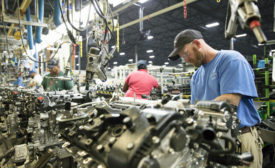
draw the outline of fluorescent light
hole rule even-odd
[[[113,48],[111,49],[115,48],[114,44],[111,48]]]
[[[245,33],[244,34],[240,34],[234,36],[237,38],[244,37],[248,35]]]
[[[150,56],[148,57],[152,59],[156,57],[154,55],[150,55],[152,56]]]
[[[154,52],[152,51],[154,50],[148,50],[145,52],[150,53]]]
[[[163,64],[167,65],[170,63],[166,62]]]
[[[149,64],[152,64],[152,61],[148,61]]]
[[[109,70],[112,68],[108,67],[108,71]]]
[[[116,63],[118,62],[113,62],[114,65],[118,64]]]
[[[154,38],[154,36],[148,36],[147,39],[150,40]]]
[[[79,66],[79,64],[76,64],[76,66]]]
[[[206,24],[207,29],[208,28],[210,28],[214,27],[219,26],[219,23],[217,22],[212,22],[214,23]]]
[[[132,62],[133,62],[133,59],[130,59],[127,61]]]
[[[149,0],[140,0],[137,2],[142,3],[144,3],[148,1]]]
[[[125,55],[125,52],[121,52],[120,54],[121,56]]]

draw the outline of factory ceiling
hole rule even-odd
[[[119,52],[115,52],[114,57],[110,63],[110,67],[113,67],[115,61],[119,65],[130,63],[129,60],[135,61],[135,57],[137,54],[138,59],[144,59],[152,61],[154,65],[162,65],[167,62],[171,65],[178,65],[181,61],[170,62],[167,57],[173,49],[173,41],[176,34],[185,29],[190,28],[196,29],[202,32],[206,41],[213,47],[217,49],[230,49],[230,41],[225,39],[224,36],[225,23],[227,12],[228,0],[198,0],[191,3],[187,4],[187,18],[184,18],[184,5],[178,8],[163,14],[150,18],[149,16],[143,23],[143,28],[140,32],[140,24],[135,24],[120,30],[120,45]],[[137,3],[119,12],[119,24],[122,26],[130,22],[139,18],[139,13],[140,7],[144,7],[143,14],[145,16],[153,13],[183,1],[184,0],[149,0],[144,3]],[[247,36],[239,38],[235,38],[234,43],[234,49],[240,52],[249,60],[251,60],[252,55],[256,53],[258,57],[263,57],[264,53],[264,46],[258,46],[258,43],[252,31],[247,29],[243,31],[239,25],[237,34],[242,34],[246,32]],[[258,0],[258,5],[261,15],[261,20],[262,28],[268,40],[273,40],[275,39],[274,6],[274,0]],[[53,0],[45,0],[45,17],[51,16],[53,12]],[[8,13],[14,13],[17,0],[8,0],[6,4],[8,5]],[[204,25],[218,21],[219,26],[210,28],[208,28]],[[112,7],[113,11],[118,10],[121,6]],[[267,50],[273,49],[275,45],[267,46]],[[83,7],[89,0],[83,0]],[[6,32],[1,27],[1,33],[2,35]],[[153,39],[148,40],[147,36],[153,36]],[[145,52],[148,50],[154,50],[150,53]],[[125,53],[125,55],[120,55],[121,51]],[[34,1],[32,1],[31,6],[34,6]],[[148,57],[154,55],[154,58]]]

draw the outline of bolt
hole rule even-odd
[[[64,148],[70,145],[70,143],[69,142],[65,142],[62,146],[62,148]]]
[[[104,116],[103,114],[98,117],[102,120],[106,119],[105,118],[105,114]]]
[[[78,155],[83,157],[83,156],[87,155],[87,152],[83,151],[81,151],[77,152]]]
[[[154,144],[159,144],[160,140],[158,137],[154,136],[153,135],[152,140]]]
[[[90,145],[92,143],[92,139],[87,139],[85,143],[86,145]]]
[[[104,151],[104,146],[100,144],[101,145],[97,145],[96,150],[97,148],[97,151],[101,153],[102,152]]]
[[[113,145],[115,143],[116,139],[115,137],[111,137],[109,140],[109,145]]]
[[[129,143],[127,146],[127,149],[130,150],[134,148],[134,144],[133,143]]]
[[[91,160],[92,162],[92,158],[89,157],[87,158],[84,160],[83,159],[83,164],[88,164]]]
[[[97,168],[104,168],[104,166],[100,164],[100,165],[97,166]]]
[[[198,143],[194,143],[194,145],[193,145],[195,149],[198,149],[199,148],[199,144]]]

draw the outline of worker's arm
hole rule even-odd
[[[238,106],[240,102],[242,95],[233,93],[231,94],[224,94],[215,98],[216,101],[225,101],[235,106]]]
[[[125,82],[122,90],[123,92],[127,92],[128,88],[128,84]]]

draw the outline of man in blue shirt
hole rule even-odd
[[[13,81],[13,85],[18,86],[24,87],[23,78],[22,77],[22,73],[20,72],[16,75],[17,79],[14,83]]]
[[[203,40],[203,36],[199,31],[191,29],[186,29],[178,34],[175,38],[174,45],[174,49],[168,58],[172,60],[176,60],[179,58],[183,58],[187,62],[198,68],[192,77],[191,84],[191,102],[193,105],[196,101],[203,100],[207,100],[226,101],[235,106],[237,106],[237,116],[240,121],[240,127],[241,133],[240,137],[242,144],[242,152],[249,152],[253,154],[254,158],[253,163],[248,167],[258,168],[262,167],[262,151],[261,149],[262,141],[255,127],[255,125],[261,122],[259,115],[254,105],[253,98],[258,97],[254,81],[254,73],[251,67],[245,58],[239,52],[231,50],[223,50],[219,51],[211,47]]]

